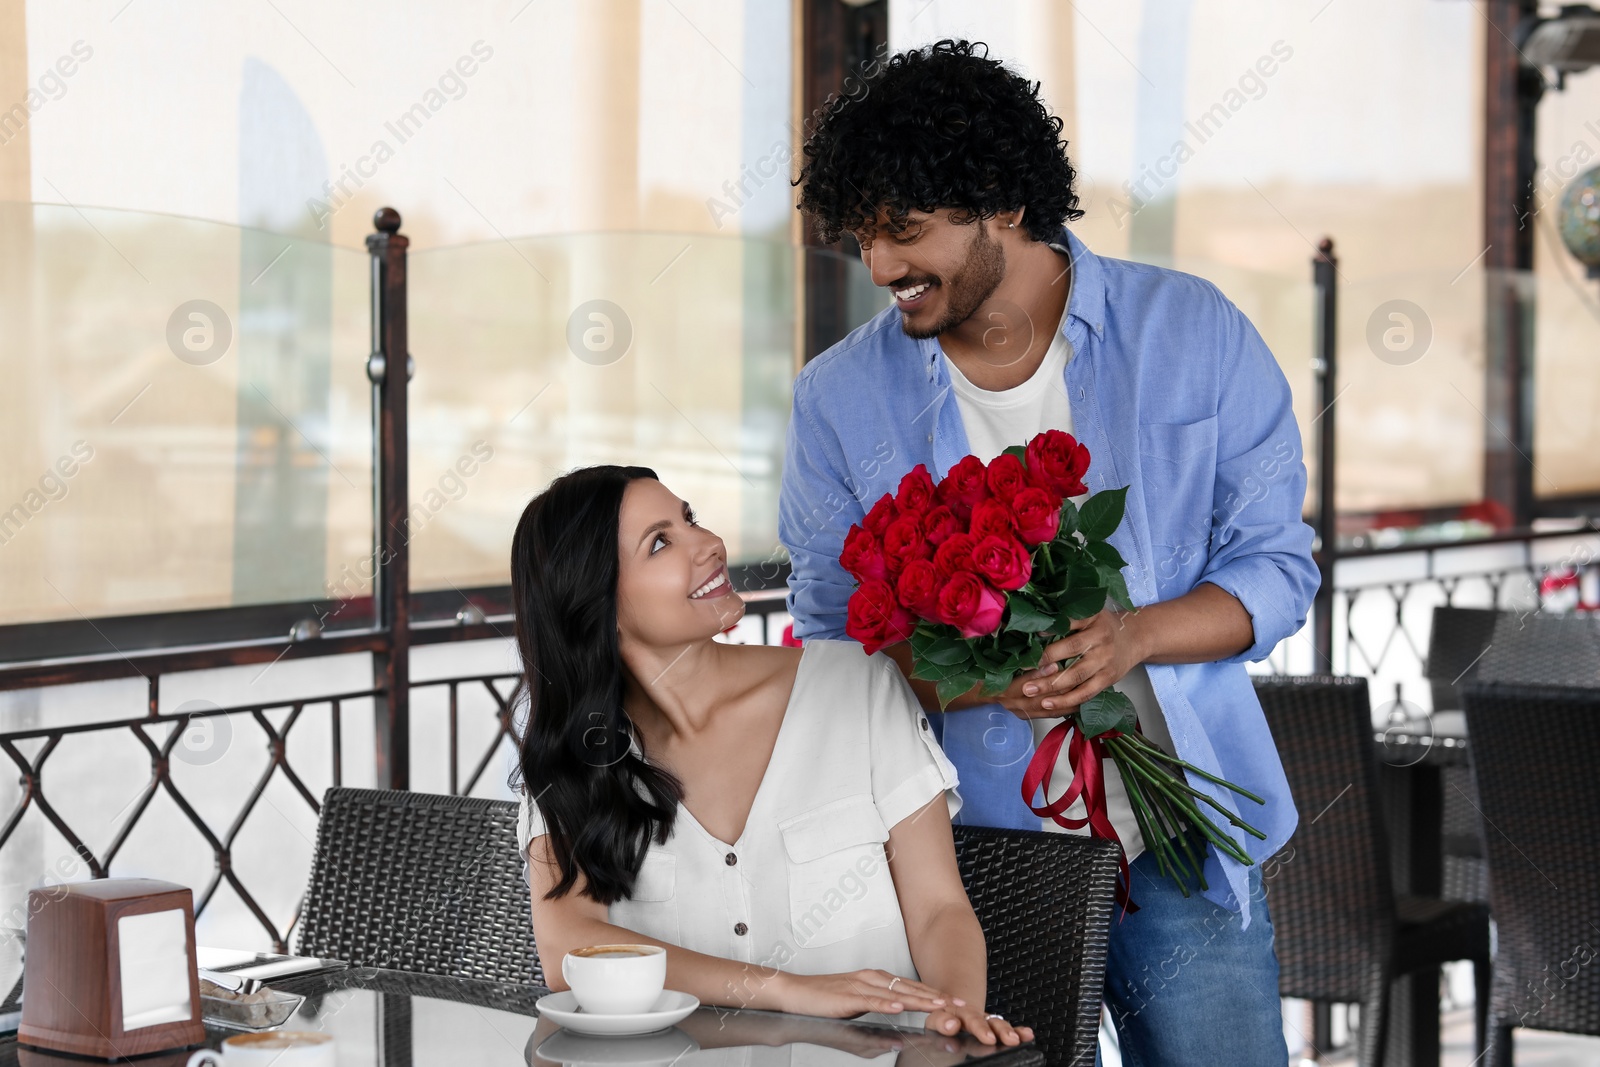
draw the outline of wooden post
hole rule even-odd
[[[803,126],[800,133],[802,139],[811,132],[812,122],[834,93],[859,94],[866,76],[874,69],[873,61],[883,62],[887,58],[888,2],[883,0],[852,6],[833,0],[801,0]],[[802,219],[804,294],[802,356],[807,362],[844,337],[852,327],[848,303],[848,257],[860,255],[855,241],[847,235],[838,245],[828,246],[819,243],[810,219]]]
[[[409,562],[407,538],[407,392],[411,369],[407,338],[406,259],[408,238],[398,233],[402,220],[395,209],[384,207],[373,216],[376,231],[365,240],[372,259],[372,350],[366,370],[372,383],[373,441],[373,586],[374,624],[387,635],[384,647],[373,654],[374,685],[384,691],[375,701],[375,777],[378,788],[409,789]]]
[[[1484,33],[1483,198],[1483,237],[1486,278],[1484,415],[1486,415],[1483,496],[1496,527],[1524,527],[1531,521],[1533,506],[1533,308],[1531,291],[1518,283],[1533,270],[1534,237],[1535,119],[1544,81],[1538,71],[1527,66],[1515,42],[1521,39],[1518,25],[1536,14],[1534,0],[1487,0],[1482,13],[1488,24]]]

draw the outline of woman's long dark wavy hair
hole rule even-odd
[[[658,476],[646,467],[602,465],[577,469],[558,478],[527,505],[514,534],[510,561],[516,637],[524,670],[517,697],[527,696],[527,722],[520,741],[521,785],[542,813],[561,878],[546,896],[552,900],[572,890],[581,872],[586,880],[585,895],[606,905],[629,896],[651,840],[666,842],[683,791],[678,780],[629,751],[632,728],[622,704],[624,670],[617,631],[618,527],[622,498],[630,481]]]
[[[860,92],[830,99],[813,119],[803,148],[799,208],[813,218],[819,236],[827,243],[869,227],[884,208],[892,227],[904,226],[908,211],[954,208],[958,221],[993,217],[997,212],[1026,208],[1021,224],[1035,240],[1051,240],[1064,223],[1082,218],[1060,119],[1050,114],[1038,95],[1039,87],[990,58],[985,44],[945,39],[924,48],[894,55],[858,84]]]

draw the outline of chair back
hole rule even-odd
[[[1465,712],[1484,823],[1490,906],[1498,932],[1490,1010],[1497,1025],[1600,1035],[1600,851],[1595,844],[1600,832],[1600,690],[1502,686],[1481,682],[1466,687]]]
[[[1433,608],[1426,664],[1426,676],[1431,683],[1434,711],[1460,710],[1460,687],[1471,679],[1493,637],[1496,621],[1501,612],[1491,608],[1468,608],[1440,605]]]
[[[517,848],[517,805],[512,802],[403,791],[333,788],[324,795],[310,882],[300,917],[297,949],[301,954],[342,959],[354,965],[507,983],[545,983],[531,929],[530,899]]]
[[[989,1009],[1015,1022],[1031,1026],[1048,1065],[1093,1065],[1095,1060],[1119,850],[1110,842],[1077,835],[956,825],[954,830],[960,874],[987,940]]]
[[[1362,1001],[1392,955],[1397,916],[1386,832],[1382,820],[1376,749],[1366,679],[1325,676],[1275,676],[1254,678],[1257,694],[1274,737],[1299,814],[1297,829],[1284,849],[1264,867],[1263,875],[1280,965],[1280,990],[1284,995],[1322,1001]]]
[[[1474,672],[1477,681],[1499,685],[1548,686],[1600,689],[1600,616],[1500,612],[1491,640]]]

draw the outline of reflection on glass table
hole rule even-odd
[[[703,1007],[669,1030],[630,1038],[594,1038],[570,1033],[539,1017],[536,1001],[547,992],[541,987],[428,976],[371,968],[352,969],[271,981],[270,986],[306,997],[283,1029],[319,1031],[335,1035],[340,1067],[431,1067],[469,1063],[486,1067],[562,1067],[579,1064],[675,1067],[721,1067],[738,1064],[808,1067],[863,1067],[868,1060],[876,1067],[948,1067],[984,1059],[987,1067],[1042,1067],[1043,1055],[1030,1045],[1006,1049],[985,1046],[970,1037],[955,1038],[879,1022],[831,1020],[764,1012]],[[13,1035],[0,1040],[0,1067],[12,1064],[48,1065],[86,1062],[77,1058],[17,1048]],[[139,1058],[141,1067],[165,1067],[187,1063],[188,1050]],[[237,1031],[207,1026],[207,1043],[214,1048]]]

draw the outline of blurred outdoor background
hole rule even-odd
[[[0,225],[0,651],[15,661],[130,654],[138,632],[263,606],[357,603],[372,593],[371,265],[364,243],[378,207],[398,208],[409,240],[411,589],[443,596],[506,585],[511,527],[527,500],[561,470],[602,461],[652,465],[754,573],[781,568],[775,510],[792,376],[826,339],[808,311],[808,284],[829,278],[833,324],[856,325],[887,304],[847,249],[816,247],[792,203],[795,157],[811,108],[806,28],[822,0],[397,0],[380,6],[283,0],[225,6],[185,0],[0,1]],[[969,36],[1034,80],[1065,128],[1087,216],[1074,228],[1095,253],[1170,266],[1213,280],[1258,326],[1290,380],[1315,487],[1317,419],[1337,420],[1337,530],[1346,549],[1485,535],[1591,515],[1600,496],[1600,287],[1560,244],[1554,206],[1570,181],[1600,158],[1600,74],[1574,73],[1538,103],[1530,267],[1518,267],[1484,230],[1486,51],[1504,46],[1488,5],[1460,0],[919,0],[843,6],[829,18],[886,18],[888,51]],[[224,879],[198,920],[201,943],[266,947],[294,918],[309,862],[317,815],[285,774],[272,775],[247,818],[234,822],[266,766],[269,737],[250,714],[206,719],[174,750],[171,783],[146,799],[151,757],[128,730],[68,735],[48,758],[49,810],[32,803],[0,841],[0,912],[13,913],[31,885],[89,874],[63,823],[98,857],[119,841],[112,871],[206,887],[217,867],[194,816],[228,839],[254,908]],[[370,689],[371,657],[360,652],[172,673],[155,689],[138,672],[0,691],[0,730],[21,731]],[[1306,634],[1279,651],[1275,669],[1356,671],[1373,677],[1375,697],[1429,707],[1416,638],[1398,627],[1442,598],[1341,607],[1331,664],[1317,665]],[[412,697],[410,787],[445,792],[455,709],[438,687]],[[1312,259],[1322,237],[1334,240],[1339,285],[1337,402],[1317,404]],[[505,798],[512,757],[486,692],[462,690],[460,764],[488,753],[474,793]],[[514,671],[511,641],[494,637],[415,649],[412,680]],[[1530,363],[1525,396],[1499,395],[1492,293],[1514,292]],[[286,750],[311,796],[332,782],[326,710],[308,707]],[[375,784],[371,699],[343,707],[343,784]],[[1529,500],[1491,485],[1496,464],[1527,450]],[[1411,579],[1387,557],[1341,572],[1353,583]],[[1348,626],[1394,652],[1369,663],[1344,635]],[[23,799],[10,771],[0,773],[0,820]],[[782,612],[751,624],[733,639],[775,639]],[[1473,565],[1491,571],[1509,548],[1489,544]],[[1529,452],[1505,418],[1514,408],[1527,420]],[[1520,596],[1481,584],[1480,602]],[[287,704],[262,713],[281,729]],[[44,740],[15,749],[37,761]]]

